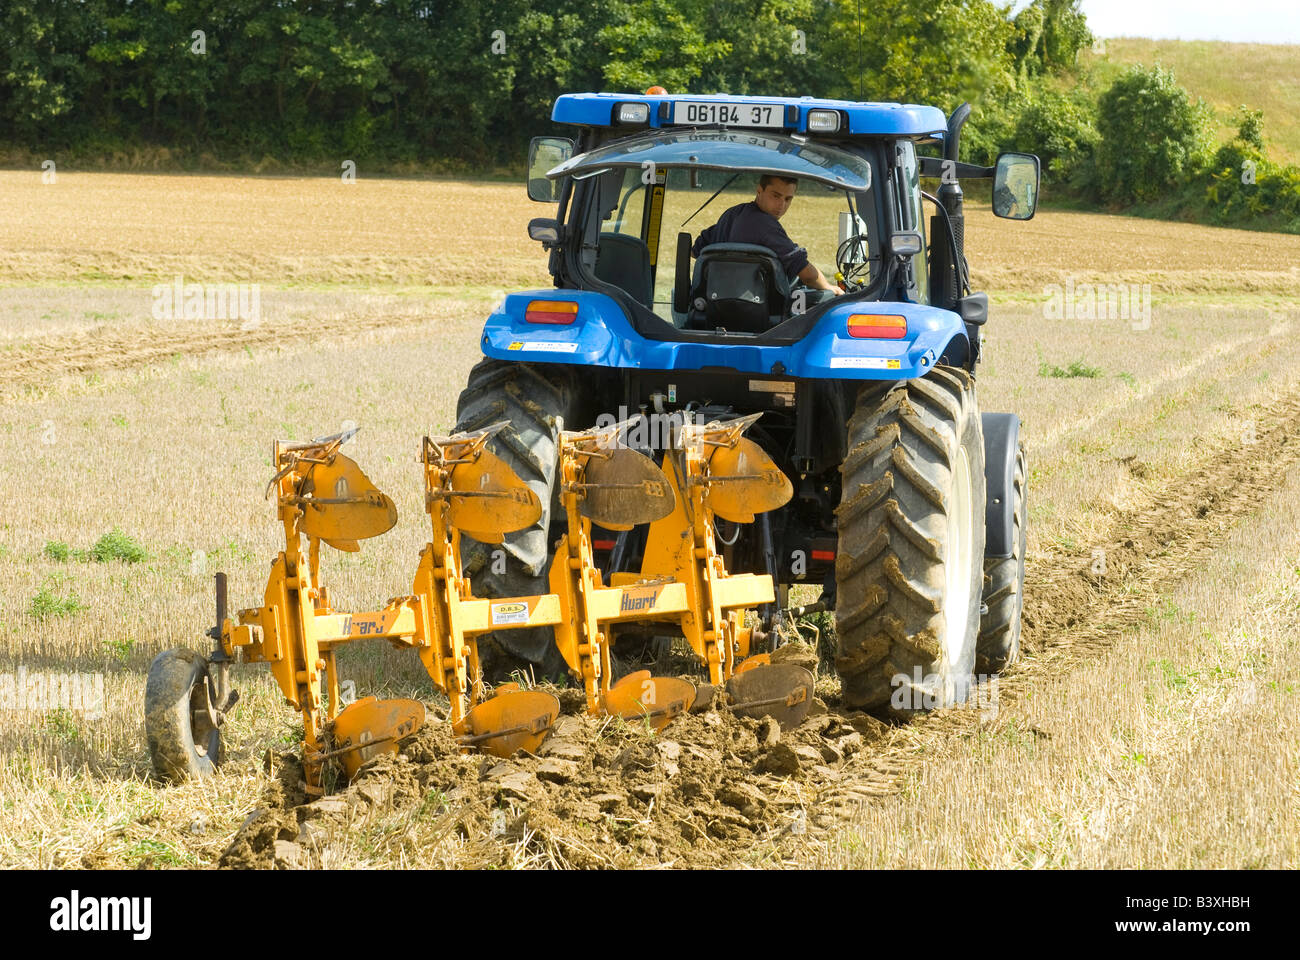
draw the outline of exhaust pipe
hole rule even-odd
[[[958,262],[945,266],[943,302],[948,305],[954,305],[962,293],[961,277],[965,268],[963,194],[956,174],[944,177],[939,189],[938,198],[947,212]],[[958,160],[961,131],[971,112],[971,106],[967,101],[954,110],[949,119],[944,147],[944,160],[954,162]]]

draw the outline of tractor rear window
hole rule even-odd
[[[814,180],[768,182],[765,206],[759,202],[760,173],[661,166],[657,168],[614,168],[593,176],[586,217],[584,267],[600,281],[619,287],[633,299],[676,327],[712,329],[717,322],[716,310],[706,318],[697,308],[701,299],[718,299],[719,290],[704,290],[697,259],[684,251],[694,246],[699,254],[701,234],[733,244],[755,244],[764,239],[779,246],[780,234],[772,230],[774,223],[803,254],[777,249],[774,267],[756,250],[758,270],[767,280],[756,280],[738,295],[782,300],[768,305],[772,323],[808,308],[823,296],[808,289],[799,294],[804,282],[781,267],[811,264],[833,285],[841,267],[865,282],[878,261],[877,239],[873,234],[871,188],[858,192],[834,188]],[[765,322],[757,320],[738,323],[736,328],[759,333]],[[752,257],[742,256],[741,273]],[[677,289],[683,270],[685,287]],[[777,291],[765,288],[774,281]],[[716,273],[723,277],[725,264]]]

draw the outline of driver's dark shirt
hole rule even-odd
[[[755,201],[749,201],[732,207],[725,211],[714,225],[702,231],[692,248],[692,256],[698,257],[703,247],[715,243],[745,243],[762,245],[773,251],[784,267],[788,277],[794,277],[809,264],[807,250],[794,244],[776,218],[761,210]]]

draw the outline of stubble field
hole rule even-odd
[[[524,759],[517,790],[452,752],[436,722],[403,762],[384,766],[345,794],[344,810],[312,819],[303,861],[331,865],[692,865],[1281,867],[1295,863],[1300,832],[1300,626],[1300,311],[1300,238],[1046,210],[1024,225],[973,211],[966,226],[975,282],[994,296],[979,384],[982,408],[1020,413],[1031,464],[1025,659],[997,683],[996,710],[948,710],[899,726],[838,712],[831,675],[819,687],[830,707],[813,728],[785,738],[801,761],[783,768],[768,729],[688,723],[657,738],[574,719],[566,737],[591,745],[571,783],[541,782]],[[542,252],[523,235],[527,219],[541,214],[516,184],[125,175],[0,173],[0,485],[0,670],[102,673],[106,706],[97,719],[65,711],[0,710],[0,865],[44,867],[272,865],[276,838],[298,830],[292,748],[299,734],[264,667],[236,667],[242,698],[226,730],[227,761],[213,781],[169,788],[150,781],[142,728],[142,683],[153,655],[174,645],[201,648],[212,616],[211,573],[226,570],[236,608],[259,596],[279,535],[265,490],[272,439],[305,439],[360,425],[354,457],[398,505],[399,526],[355,555],[329,554],[323,564],[337,607],[366,609],[407,591],[426,532],[416,457],[420,436],[449,428],[485,314],[503,290],[548,284]],[[261,284],[262,322],[153,320],[151,287],[180,275],[187,281]],[[1063,317],[1043,306],[1045,284],[1150,284],[1151,322]],[[437,700],[416,658],[376,645],[343,651],[340,665],[359,692]]]

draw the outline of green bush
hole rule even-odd
[[[52,588],[57,581],[47,581],[32,599],[28,609],[28,615],[35,619],[42,620],[75,614],[85,609],[85,606],[74,593],[66,597],[57,595]]]
[[[103,563],[115,560],[130,563],[137,563],[148,559],[148,554],[138,542],[115,526],[112,531],[103,535],[89,550],[73,549],[64,541],[47,541],[43,549],[44,556],[57,562],[66,562],[71,559],[80,562],[98,562]]]
[[[118,560],[129,563],[136,563],[147,559],[147,553],[142,546],[131,537],[115,527],[112,531],[103,535],[89,551],[89,558],[97,562],[107,562],[111,560]]]
[[[1257,150],[1264,151],[1263,130],[1263,110],[1253,110],[1242,104],[1239,110],[1239,123],[1237,139]]]
[[[1097,121],[1098,141],[1095,153],[1095,180],[1104,200],[1120,203],[1156,200],[1190,179],[1204,165],[1209,141],[1209,111],[1199,99],[1194,105],[1185,90],[1177,84],[1172,71],[1158,66],[1134,65],[1125,70],[1099,99]]]
[[[1012,139],[1013,149],[1038,155],[1046,178],[1059,182],[1067,180],[1076,168],[1091,158],[1098,136],[1093,120],[1093,109],[1090,104],[1047,86],[1041,86],[1032,90],[1019,114]]]
[[[1203,197],[1205,212],[1212,221],[1219,223],[1248,223],[1256,221],[1295,230],[1300,220],[1300,167],[1293,165],[1283,166],[1269,159],[1260,149],[1239,138],[1219,148],[1211,162]]]

